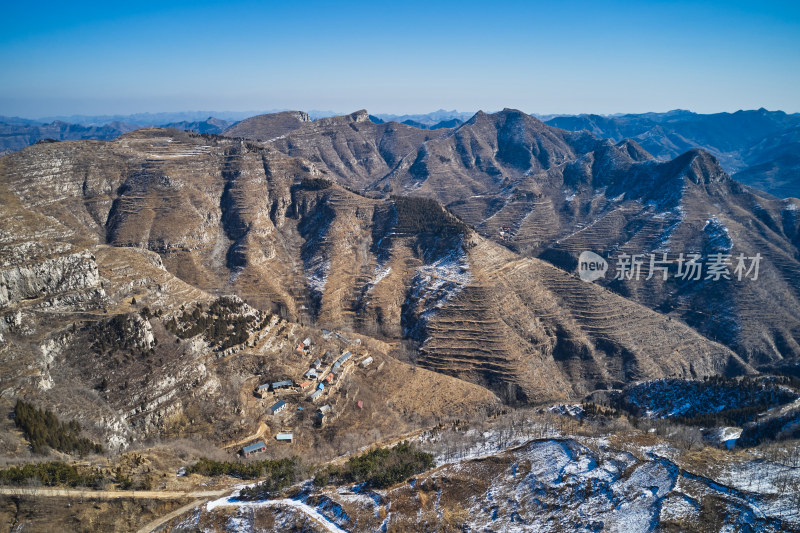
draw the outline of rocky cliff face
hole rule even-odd
[[[28,265],[17,265],[0,271],[0,311],[4,308],[25,300],[35,300],[40,305],[57,305],[60,300],[62,304],[69,293],[76,297],[102,297],[104,293],[100,285],[100,278],[94,258],[89,252],[81,252],[65,256],[52,258]],[[77,299],[72,298],[69,303],[76,303]]]

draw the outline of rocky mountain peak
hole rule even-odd
[[[680,167],[686,167],[686,176],[693,182],[697,184],[704,184],[721,183],[731,179],[725,171],[724,171],[715,157],[709,153],[701,149],[692,149],[673,160],[673,164]]]
[[[369,122],[369,112],[365,109],[361,109],[349,115],[350,118],[355,122]]]

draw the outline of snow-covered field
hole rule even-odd
[[[602,437],[543,437],[520,443],[496,430],[464,432],[475,444],[467,446],[456,461],[442,452],[437,457],[438,468],[387,490],[370,490],[361,485],[315,489],[309,482],[292,498],[250,502],[238,501],[238,491],[209,503],[199,514],[228,510],[216,523],[225,524],[219,531],[244,531],[253,529],[253,510],[271,509],[277,520],[292,521],[299,515],[310,521],[317,531],[386,531],[418,526],[420,531],[445,522],[451,524],[456,516],[461,531],[612,531],[630,533],[662,530],[665,526],[677,531],[800,531],[800,468],[768,460],[756,453],[730,455],[710,473],[694,471],[690,460],[684,459],[682,453],[664,441],[628,442]],[[420,438],[419,445],[435,445],[443,433]],[[183,530],[197,525],[199,516],[184,517]]]

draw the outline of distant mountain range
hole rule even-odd
[[[800,114],[787,114],[781,111],[770,111],[762,109],[703,115],[684,110],[675,110],[664,113],[629,114],[616,116],[586,115],[556,117],[546,121],[548,125],[573,131],[586,130],[596,136],[620,141],[626,138],[632,138],[656,158],[664,160],[673,158],[693,148],[702,148],[716,157],[724,169],[739,181],[781,197],[800,197]]]
[[[60,121],[89,126],[106,124],[110,122],[122,122],[136,125],[141,127],[162,125],[170,123],[203,121],[209,117],[214,117],[232,123],[259,114],[277,112],[278,110],[262,111],[193,111],[150,113],[140,113],[125,115],[84,115],[50,116],[41,117],[31,122],[38,123],[47,123],[55,121]],[[0,117],[0,121],[6,122],[6,117]]]
[[[455,110],[448,111],[441,108],[440,110],[425,114],[405,115],[382,114],[370,115],[371,120],[377,123],[392,122],[397,122],[423,129],[436,129],[457,127],[475,114],[472,112],[459,112]]]
[[[137,129],[139,126],[121,122],[112,122],[99,126],[87,126],[58,121],[47,124],[39,124],[24,119],[0,117],[0,155],[19,150],[43,140],[111,140],[124,133]]]
[[[781,111],[769,111],[763,109],[703,115],[684,110],[675,110],[663,113],[624,114],[607,116],[591,114],[577,115],[534,115],[548,125],[571,131],[585,130],[598,137],[619,141],[633,139],[657,159],[668,160],[697,147],[714,155],[724,170],[740,182],[781,197],[800,197],[800,114],[788,114]],[[153,126],[186,130],[198,133],[217,134],[263,141],[277,138],[299,127],[304,123],[334,116],[332,111],[285,111],[256,114],[252,112],[193,112],[144,113],[129,115],[47,117],[37,120],[0,116],[0,155],[21,149],[42,140],[110,140],[140,127]],[[441,109],[427,114],[369,114],[369,120],[377,124],[396,122],[421,130],[455,129],[472,117],[473,113]]]

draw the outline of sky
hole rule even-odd
[[[468,111],[516,108],[531,113],[601,113],[663,111],[679,108],[704,113],[761,108],[800,113],[800,2],[743,2],[732,0],[689,2],[655,1],[441,2],[408,0],[396,2],[226,2],[141,0],[129,3],[97,2],[7,2],[0,20],[0,115],[34,118],[57,115],[219,110],[235,111],[285,109],[351,111],[364,108],[373,113],[422,113],[442,108]]]

